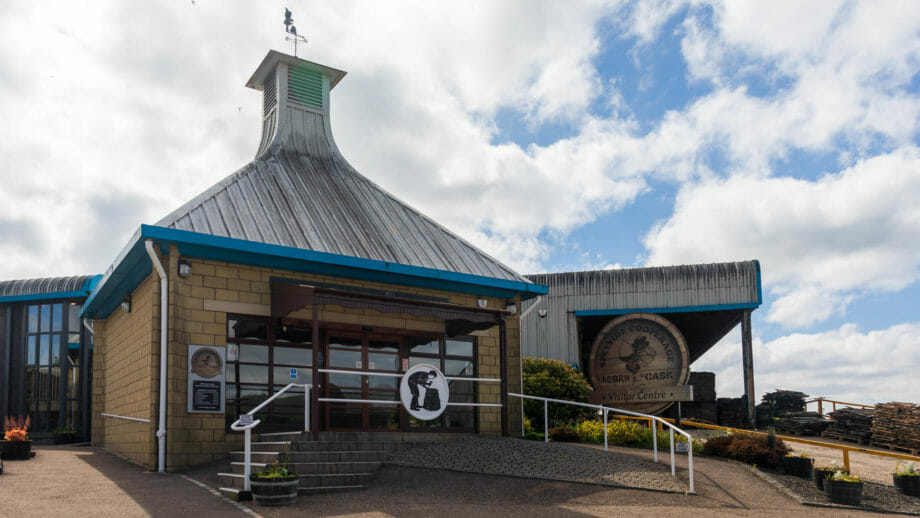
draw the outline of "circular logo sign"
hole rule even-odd
[[[218,352],[212,349],[204,348],[195,352],[190,360],[191,368],[191,372],[203,378],[212,378],[221,373],[222,365],[222,361]]]
[[[590,359],[590,377],[595,390],[592,395],[592,402],[642,413],[653,414],[664,410],[675,401],[688,400],[686,383],[689,369],[689,361],[686,343],[678,329],[666,319],[658,315],[643,313],[636,313],[616,318],[607,324],[599,333],[592,347]]]
[[[430,421],[440,416],[446,408],[449,397],[449,388],[446,378],[436,367],[425,364],[420,364],[411,368],[403,375],[400,385],[400,398],[404,408],[411,416],[423,421]]]

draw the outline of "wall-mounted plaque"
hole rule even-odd
[[[187,404],[189,413],[224,413],[225,393],[225,351],[224,347],[189,345],[188,352],[188,393]]]
[[[400,385],[400,399],[404,408],[413,417],[422,421],[429,421],[437,418],[445,411],[449,397],[449,386],[445,377],[439,369],[433,366],[425,364],[420,364],[411,368],[403,375]]]
[[[666,319],[658,315],[645,313],[635,313],[615,318],[600,331],[592,347],[590,359],[590,378],[595,390],[589,396],[592,403],[648,414],[655,414],[667,408],[673,401],[692,401],[692,388],[686,385],[689,371],[688,351],[684,338],[676,327]]]

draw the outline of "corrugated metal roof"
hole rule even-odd
[[[23,297],[51,294],[77,292],[87,292],[95,276],[91,275],[78,276],[0,281],[0,298]]]
[[[579,362],[578,319],[576,313],[603,315],[606,311],[623,313],[642,310],[653,312],[688,312],[734,311],[742,307],[757,307],[761,302],[760,271],[758,261],[737,262],[542,274],[526,275],[530,280],[548,287],[548,295],[524,303],[524,311],[538,304],[532,311],[527,312],[521,323],[522,343],[525,355],[558,359],[569,362]],[[538,312],[546,309],[546,315],[541,319]]]
[[[263,134],[256,159],[158,222],[157,226],[381,261],[523,282],[531,282],[511,269],[388,193],[351,167],[335,146],[329,123],[329,103],[330,75],[328,67],[315,68],[323,73],[323,106],[317,109],[288,96],[288,66],[294,67],[293,57],[270,52],[259,69],[272,76],[268,82],[275,86],[264,90],[263,95],[278,97],[264,103]],[[254,77],[249,84],[257,89],[266,82]],[[303,60],[295,60],[299,71],[301,66],[320,66]]]

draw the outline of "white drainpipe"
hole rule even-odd
[[[159,423],[156,435],[158,439],[158,472],[165,472],[166,458],[166,447],[167,381],[167,345],[168,279],[165,271],[154,249],[152,240],[147,239],[144,244],[160,279],[160,290],[161,294],[160,307],[160,379],[159,402]]]

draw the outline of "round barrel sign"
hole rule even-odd
[[[615,318],[600,331],[592,346],[590,360],[590,376],[594,389],[590,397],[592,403],[648,414],[655,414],[665,409],[674,402],[692,400],[692,392],[686,384],[689,370],[688,350],[683,336],[673,324],[659,315],[644,313],[634,313]]]

